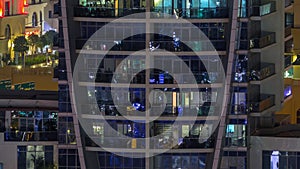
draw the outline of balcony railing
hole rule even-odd
[[[150,115],[153,116],[215,116],[213,115],[217,116],[220,110],[219,108],[220,108],[219,106],[209,105],[205,105],[205,104],[201,106],[192,108],[186,107],[180,107],[169,105],[167,104],[165,107],[161,105],[153,105],[151,106]]]
[[[189,149],[208,148],[213,148],[215,144],[215,139],[214,141],[213,137],[209,138],[207,138],[196,135],[196,136],[182,138],[182,142],[178,143],[178,142],[177,138],[176,140],[170,136],[159,138],[154,137],[150,139],[150,148],[155,149]]]
[[[217,116],[219,112],[220,111],[219,106],[211,105],[207,105],[205,104],[201,106],[192,108],[184,107],[175,107],[167,104],[166,106],[158,105],[152,105],[150,111],[150,116],[181,116],[185,117],[192,116]],[[82,104],[81,107],[81,112],[84,114],[96,115],[109,116],[145,116],[145,107],[142,105],[138,110],[138,112],[133,106],[117,105],[109,105],[92,103],[90,104]]]
[[[145,12],[145,8],[130,8],[126,9],[126,8],[119,9],[115,8],[103,7],[87,7],[81,6],[83,7],[74,7],[74,16],[77,17],[87,17],[106,18],[110,18],[121,17],[137,13],[140,13]],[[143,15],[137,15],[134,17],[141,18],[145,18],[145,17],[144,13]]]
[[[76,42],[76,49],[82,49],[82,48],[86,50],[92,50],[109,51],[107,50],[116,51],[137,51],[144,50],[145,48],[145,41],[129,40],[124,40],[120,43],[122,44],[116,44],[113,40],[109,41],[110,40],[105,41],[97,40],[91,40],[91,39],[87,41],[87,39],[77,39]],[[86,48],[83,48],[84,47]]]
[[[285,63],[284,61],[285,65],[285,68],[290,67],[288,66],[292,65],[292,55],[289,55],[285,56]]]
[[[249,108],[250,112],[261,112],[271,107],[275,104],[275,96],[273,95],[263,94],[260,96],[260,100],[255,102],[250,102],[249,104]]]
[[[260,36],[258,37],[252,38],[250,41],[250,49],[255,48],[263,48],[276,42],[276,36],[275,32],[262,32]]]
[[[256,6],[252,6],[251,11],[251,16],[262,16],[267,15],[276,11],[276,1],[272,1],[270,2],[262,5]]]
[[[287,37],[291,35],[292,25],[289,25],[285,27],[285,37]]]
[[[169,15],[175,15],[174,14],[178,17],[187,18],[200,19],[219,18],[228,18],[228,13],[229,15],[228,8],[220,8],[222,7],[214,8],[192,8],[188,9],[170,8],[155,7],[151,9],[151,12],[156,12],[156,14],[154,14],[150,17],[157,18],[162,18],[169,17]],[[164,14],[168,14],[168,15],[164,15]]]
[[[204,84],[221,83],[222,81],[222,79],[218,76],[220,76],[218,72],[205,72],[201,73],[192,73],[194,74],[186,73],[172,73],[172,75],[170,75],[166,73],[150,73],[150,84],[194,84],[195,82],[199,84]]]
[[[22,131],[17,131],[19,132],[13,131],[15,132],[5,132],[4,140],[7,141],[57,141],[57,131]]]
[[[244,147],[246,146],[246,138],[244,137],[226,137],[225,140],[225,146],[229,147],[233,146]]]
[[[250,71],[249,80],[252,81],[257,81],[262,80],[274,74],[275,74],[275,65],[270,63],[261,63],[261,68],[258,70],[252,70]]]
[[[113,148],[132,149],[141,149],[145,148],[145,140],[147,139],[141,138],[130,138],[130,136],[126,137],[115,137],[99,135],[100,136],[94,136],[90,138],[86,137],[85,140],[85,145],[87,146],[96,147],[100,146],[101,148],[102,144],[105,148]]]
[[[203,51],[222,50],[226,50],[226,41],[222,39],[218,40],[213,40],[207,41],[203,40],[193,41],[180,42],[176,43],[174,41],[170,41],[154,40],[153,42],[159,46],[159,49],[164,49],[168,51],[173,51],[177,52],[186,51]]]
[[[79,80],[83,82],[89,82],[108,83],[130,83],[128,82],[135,84],[144,84],[145,82],[145,74],[143,73],[139,73],[135,75],[133,74],[129,74],[129,73],[125,75],[124,74],[120,74],[113,72],[97,72],[97,73],[90,71],[92,72],[85,71],[87,72],[79,72]]]

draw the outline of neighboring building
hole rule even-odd
[[[58,19],[53,17],[53,13],[55,1],[51,0],[28,0],[27,3],[29,4],[28,11],[28,17],[27,17],[25,22],[26,30],[26,34],[28,34],[28,35],[33,33],[39,35],[44,33],[50,30],[58,31]]]
[[[57,92],[41,91],[23,91],[1,90],[0,95],[0,148],[2,153],[0,155],[0,166],[3,168],[26,169],[49,167],[58,164],[57,151],[58,142],[57,141],[57,125],[58,101]]]
[[[272,1],[240,0],[228,1],[224,0],[176,1],[167,0],[161,1],[110,1],[62,0],[58,2],[61,7],[59,31],[60,36],[58,76],[59,84],[59,124],[68,124],[67,134],[64,129],[59,127],[59,168],[116,168],[137,169],[186,168],[239,169],[250,168],[256,159],[252,154],[255,149],[251,143],[262,131],[273,128],[276,124],[275,112],[280,110],[284,101],[284,85],[283,81],[284,61],[284,23],[285,1],[281,0]],[[120,80],[127,80],[138,69],[143,69],[150,64],[149,58],[154,58],[154,62],[175,71],[182,66],[178,60],[170,60],[169,54],[152,51],[152,46],[178,54],[197,78],[198,87],[194,88],[186,84],[184,93],[179,92],[177,85],[167,72],[148,69],[137,74],[131,82],[130,91],[126,89]],[[184,18],[200,29],[211,41],[220,56],[221,62],[210,58],[214,53],[199,42],[196,36],[175,18]],[[139,12],[159,12],[154,15],[142,15],[138,18],[123,20],[126,29],[121,24],[105,28],[106,35],[98,34],[101,38],[93,41],[86,42],[98,29],[103,27],[116,18]],[[153,100],[154,105],[149,104],[148,97],[155,88],[163,92],[168,99],[166,108],[158,119],[155,118],[155,111],[144,111],[159,105],[159,96]],[[206,56],[206,61],[200,61],[186,45],[174,43],[174,35],[194,45],[199,55]],[[118,96],[121,104],[115,105],[111,94],[111,80],[120,81],[115,84],[119,89]],[[122,137],[113,134],[112,130],[105,125],[105,120],[118,132],[132,137],[127,144],[122,145]],[[77,74],[73,74],[76,59],[79,54],[84,57],[79,61],[86,65]],[[113,71],[121,64],[124,71],[130,72],[128,77],[121,76],[113,77]],[[87,102],[76,102],[74,95],[78,84],[84,91],[80,96]],[[158,153],[167,148],[172,148],[168,151],[151,158],[133,158],[144,156],[147,152]],[[202,66],[205,62],[216,70],[208,79],[205,74],[207,70]],[[156,31],[165,33],[170,37],[143,34],[151,28]],[[109,152],[95,144],[93,138],[102,142],[109,148]],[[202,99],[198,102],[193,101],[194,90],[199,91]],[[198,116],[194,125],[188,120],[195,111]],[[133,33],[140,34],[124,40],[117,37]],[[90,125],[88,129],[80,123],[79,119],[86,120]],[[139,51],[129,60],[122,62],[129,54]],[[225,70],[226,79],[220,78],[222,65]],[[163,133],[162,138],[142,139]],[[126,114],[124,118],[116,107],[125,109]],[[224,96],[213,93],[224,88]],[[156,119],[148,124],[140,123],[146,119]],[[216,101],[225,96],[224,106]],[[133,106],[120,106],[125,102],[132,102]],[[135,114],[134,109],[140,110],[142,118]],[[178,71],[177,77],[184,79],[185,75]],[[217,123],[220,117],[220,122],[215,131],[212,124]],[[175,16],[164,18],[163,12]],[[98,68],[99,58],[103,58],[103,63]],[[172,124],[177,116],[180,124]],[[99,107],[104,118],[96,113]],[[96,97],[96,100],[89,101],[89,97]],[[73,77],[79,79],[79,83],[73,81]],[[263,168],[258,163],[256,168]],[[125,119],[129,116],[133,121]],[[207,133],[212,137],[204,137]],[[108,54],[105,52],[112,47]],[[115,156],[112,152],[120,154]],[[74,136],[70,138],[66,134]],[[173,147],[172,143],[178,144]]]
[[[3,58],[5,62],[6,61],[14,58],[14,53],[12,49],[12,42],[13,38],[19,35],[23,35],[25,32],[25,20],[27,13],[28,4],[24,1],[18,0],[20,1],[12,0],[1,0],[0,3],[0,67],[4,66]]]
[[[285,13],[285,68],[284,72],[285,84],[285,89],[284,93],[285,97],[284,105],[281,111],[277,112],[277,114],[280,114],[282,118],[280,119],[292,124],[300,123],[300,101],[299,103],[300,96],[299,92],[300,88],[299,84],[300,72],[300,53],[298,49],[300,41],[299,35],[297,34],[297,30],[300,24],[298,23],[300,16],[299,12],[295,9],[299,6],[300,0],[290,1],[287,0],[285,6],[286,6]]]

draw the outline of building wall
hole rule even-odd
[[[1,69],[0,70],[0,81],[3,80],[10,80],[12,81],[12,85],[27,82],[35,82],[35,90],[44,90],[57,91],[58,89],[58,82],[53,80],[53,68],[34,68],[36,69],[28,68],[23,68],[19,70],[18,68],[14,67],[5,67]]]

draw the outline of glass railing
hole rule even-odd
[[[249,108],[250,112],[261,112],[271,107],[275,104],[275,97],[276,96],[267,94],[263,94],[260,96],[260,100],[255,102],[250,102],[249,104]]]
[[[190,74],[192,73],[172,73],[172,75],[170,75],[166,73],[152,73],[151,71],[150,76],[150,84],[192,84],[196,83],[200,84],[204,84],[221,83],[222,81],[223,80],[219,77],[219,73],[217,72],[210,72],[196,73]]]
[[[192,108],[188,107],[180,107],[169,105],[167,104],[166,106],[158,105],[153,104],[152,106],[151,104],[150,116],[215,116],[213,115],[218,116],[218,114],[220,110],[218,106],[211,105],[204,105]]]
[[[257,37],[250,39],[250,49],[255,48],[263,48],[276,42],[276,39],[275,32],[262,32],[260,36],[258,37]]]
[[[77,17],[87,17],[106,18],[110,18],[121,17],[137,13],[140,13],[145,12],[145,8],[125,8],[119,9],[115,8],[103,7],[95,7],[97,6],[89,7],[82,6],[80,7],[74,7],[74,16]],[[141,18],[145,18],[145,17],[144,13],[143,15],[138,15],[134,17]]]
[[[7,141],[57,141],[57,131],[14,131],[10,132],[5,132],[4,140]]]
[[[172,8],[164,7],[166,8],[158,7],[153,7],[151,10],[151,12],[157,12],[151,15],[152,18],[163,18],[170,17],[170,15],[174,15],[178,17],[186,18],[199,19],[219,18],[228,18],[228,13],[229,15],[228,8],[223,7],[211,8],[192,8],[186,9]],[[169,15],[164,15],[164,14],[168,14]]]
[[[251,16],[262,16],[272,13],[276,11],[276,1],[271,1],[271,2],[261,5],[257,6],[253,5],[255,6],[252,6],[251,11]]]
[[[144,50],[145,48],[145,41],[141,40],[142,41],[132,40],[123,40],[120,45],[119,43],[118,46],[112,39],[111,41],[107,40],[108,41],[102,40],[104,41],[99,40],[95,40],[89,39],[90,40],[84,39],[77,39],[76,42],[76,49],[94,50],[105,51],[109,51],[107,50],[114,51],[135,51]]]
[[[86,137],[85,140],[85,145],[87,146],[96,147],[100,146],[101,148],[102,144],[105,148],[114,148],[137,149],[141,149],[145,148],[145,140],[147,139],[141,138],[134,138],[121,136],[117,137],[118,136],[114,137],[110,136],[99,135],[97,136],[93,136],[90,138]]]
[[[289,25],[285,27],[285,37],[287,37],[291,35],[292,25]]]
[[[154,40],[153,42],[159,46],[159,49],[164,49],[168,51],[182,52],[185,51],[207,51],[222,50],[226,50],[226,41],[223,39],[219,39],[221,40],[212,40],[204,41],[206,40],[191,41],[181,42],[175,43],[174,41],[170,41]]]
[[[288,66],[292,65],[292,55],[286,55],[285,58],[284,62],[285,66],[285,68],[290,67]]]
[[[235,104],[233,105],[232,106],[231,115],[243,115],[247,114],[247,105],[243,104]]]
[[[245,147],[246,145],[246,138],[244,137],[238,137],[234,136],[232,137],[225,137],[225,146],[228,147],[234,146],[241,147]]]
[[[249,80],[252,81],[257,81],[262,80],[274,74],[275,74],[275,64],[267,63],[261,63],[261,68],[258,70],[252,70],[250,71]]]
[[[90,72],[86,71],[84,72],[79,72],[79,81],[86,82],[108,83],[125,83],[140,84],[144,84],[145,82],[145,73],[139,73],[135,75],[133,74],[128,73],[126,74],[119,74],[115,72],[96,72],[96,73],[92,71]]]
[[[172,136],[158,137],[160,138],[154,137],[153,136],[150,140],[150,148],[155,149],[189,149],[208,148],[214,148],[215,142],[216,141],[212,138],[214,137],[207,138],[196,135],[189,137],[187,136],[183,138],[177,139],[172,138]]]
[[[145,107],[142,105],[139,106],[141,107],[136,108],[132,106],[128,106],[119,104],[118,105],[108,104],[103,104],[99,103],[99,105],[95,103],[93,104],[82,104],[81,107],[81,112],[84,114],[98,115],[107,116],[145,116],[144,110],[145,112]]]
[[[185,117],[192,116],[218,116],[219,114],[220,108],[219,106],[209,105],[204,105],[192,108],[186,107],[182,107],[172,106],[167,104],[166,106],[156,104],[152,104],[151,107],[150,112],[150,116],[187,116]],[[145,106],[143,105],[137,108],[137,107],[123,105],[103,104],[90,103],[90,104],[86,103],[88,104],[82,104],[81,107],[81,112],[84,114],[96,115],[109,116],[145,116]]]

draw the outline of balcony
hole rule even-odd
[[[137,110],[135,107],[131,106],[119,105],[107,104],[103,103],[105,104],[98,103],[100,104],[93,103],[95,104],[82,104],[81,106],[81,110],[83,114],[99,115],[106,116],[145,116],[145,113],[142,112],[145,111],[145,108],[142,104]]]
[[[260,68],[258,70],[254,70],[256,69],[250,71],[249,80],[252,81],[260,81],[267,78],[268,77],[274,74],[275,74],[275,64],[267,63],[261,63]]]
[[[211,106],[209,102],[205,102],[204,104],[200,106],[196,106],[193,108],[185,107],[181,107],[173,106],[169,104],[168,103],[165,107],[161,105],[153,105],[151,106],[150,115],[153,116],[187,116],[185,117],[192,116],[217,116],[220,114],[216,114],[220,112],[219,106],[212,105]]]
[[[17,142],[23,141],[21,142],[30,141],[57,141],[57,131],[21,131],[16,131],[14,132],[5,132],[5,136],[4,136],[5,141],[19,141]]]
[[[286,68],[292,65],[292,55],[286,55],[285,57],[284,64],[284,68]]]
[[[190,135],[192,136],[187,136],[183,138],[179,138],[183,141],[182,142],[178,142],[178,140],[176,140],[171,136],[166,136],[162,137],[161,135],[161,138],[153,137],[150,140],[150,148],[155,149],[190,149],[209,148],[214,148],[215,142],[214,138],[213,136],[207,139],[207,138],[199,136],[200,135]]]
[[[162,40],[155,40],[153,41],[159,49],[164,49],[168,51],[182,52],[195,51],[215,51],[213,50],[225,51],[226,49],[226,41],[223,39],[219,39],[221,40],[213,40],[207,41],[203,40],[197,41],[189,41],[182,43],[184,42],[178,41],[174,42],[173,40],[168,41]]]
[[[85,145],[91,147],[95,147],[102,146],[106,148],[110,148],[127,149],[144,149],[145,147],[145,140],[147,139],[141,138],[135,138],[128,136],[129,137],[122,136],[116,137],[100,135],[98,136],[92,136],[90,139],[89,137],[85,137]]]
[[[74,16],[77,17],[86,17],[105,18],[110,18],[121,17],[137,13],[140,13],[145,12],[145,8],[130,8],[126,9],[126,8],[119,9],[115,8],[103,7],[98,7],[92,6],[94,7],[77,6],[79,7],[74,7]],[[145,17],[144,13],[143,15],[138,15],[134,17],[142,18],[146,18]]]
[[[255,37],[251,39],[250,40],[250,49],[260,49],[270,45],[276,42],[276,36],[275,32],[262,32],[260,36]]]
[[[128,74],[119,74],[107,71],[102,72],[100,71],[99,71],[96,73],[92,71],[90,72],[87,71],[83,72],[79,72],[79,81],[86,82],[108,83],[130,83],[128,82],[135,84],[144,84],[145,82],[145,72],[143,72],[136,74],[137,75],[126,73]]]
[[[198,84],[204,84],[221,83],[222,81],[218,72],[211,72],[193,73],[194,74],[188,73],[172,73],[172,75],[167,74],[169,73],[160,72],[162,73],[151,72],[150,75],[150,84],[194,84],[195,82]]]
[[[155,7],[151,9],[151,12],[156,12],[150,17],[155,18],[162,18],[169,17],[169,15],[174,15],[174,14],[178,17],[180,17],[188,19],[188,18],[195,19],[202,19],[221,18],[228,18],[229,15],[228,8],[220,8],[222,7],[214,8],[192,8],[188,9],[174,8],[169,8]],[[168,16],[163,15],[165,14],[168,14]]]
[[[251,9],[251,16],[262,16],[267,15],[276,11],[276,1],[271,1],[267,3],[262,5],[253,5]]]
[[[291,35],[292,33],[291,34],[292,30],[292,25],[289,25],[285,27],[285,38]]]
[[[76,42],[76,49],[94,50],[105,51],[111,50],[112,51],[137,51],[144,50],[145,48],[145,41],[143,40],[139,41],[127,40],[122,40],[120,44],[116,44],[113,40],[109,41],[110,40],[91,40],[91,39],[87,41],[87,39],[77,39]]]
[[[249,104],[249,108],[250,112],[254,113],[261,112],[271,107],[275,104],[275,95],[263,94],[261,94],[259,99],[258,101],[250,102]]]

